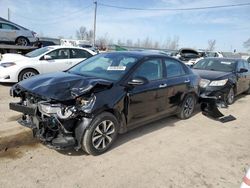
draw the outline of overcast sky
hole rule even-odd
[[[229,51],[236,49],[239,51],[247,51],[243,46],[243,42],[250,38],[250,6],[190,11],[147,11],[125,10],[98,6],[97,15],[97,37],[106,35],[115,42],[120,38],[123,42],[130,38],[135,42],[138,38],[141,39],[148,37],[155,41],[162,43],[170,37],[179,36],[180,47],[207,48],[207,41],[211,39],[216,39],[216,50]],[[10,8],[10,20],[46,36],[54,37],[63,36],[66,38],[71,37],[75,38],[75,32],[80,26],[84,26],[89,29],[93,29],[94,7],[93,0],[13,0],[0,0],[0,17],[7,18],[7,9]],[[250,3],[250,0],[156,0],[99,0],[98,3],[129,7],[148,8],[181,8],[198,7],[246,3]]]

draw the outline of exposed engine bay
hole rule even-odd
[[[31,92],[26,90],[17,84],[11,90],[11,96],[20,98],[20,102],[16,103],[10,103],[10,109],[23,113],[22,118],[18,122],[23,126],[31,128],[33,132],[33,136],[38,138],[45,144],[56,149],[62,149],[74,146],[77,150],[81,148],[80,140],[81,142],[80,136],[77,136],[76,131],[77,127],[81,128],[80,124],[89,122],[92,117],[91,110],[96,100],[95,92],[88,92],[89,90],[72,89],[71,93],[72,95],[72,99],[64,101],[60,101],[40,96]],[[104,87],[108,85],[99,85],[99,87],[95,86],[97,91]],[[92,86],[87,88],[93,89],[95,87]]]

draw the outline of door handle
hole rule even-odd
[[[161,84],[160,83],[159,88],[163,88],[167,87],[167,84]]]
[[[189,83],[191,81],[188,79],[183,82],[185,83]]]

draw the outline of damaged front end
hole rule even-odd
[[[204,115],[210,117],[219,121],[223,123],[230,121],[236,120],[236,118],[234,116],[230,115],[225,116],[224,114],[220,112],[219,108],[228,108],[228,105],[226,101],[226,95],[227,97],[225,90],[221,90],[223,91],[211,92],[205,92],[200,95],[201,110],[203,114]]]
[[[96,102],[96,93],[100,91],[111,87],[112,83],[101,80],[86,80],[80,79],[71,79],[68,83],[63,83],[58,79],[56,88],[49,84],[45,87],[44,82],[38,83],[30,83],[35,81],[33,80],[26,80],[15,85],[11,88],[10,93],[11,96],[20,98],[20,102],[16,103],[10,103],[9,106],[11,110],[17,111],[23,113],[22,118],[18,122],[24,126],[32,129],[34,137],[38,138],[47,145],[56,149],[65,149],[70,147],[74,147],[77,150],[81,148],[82,135],[85,130],[90,124],[93,117],[93,109]],[[55,78],[53,78],[53,79],[55,83]],[[28,87],[30,85],[33,87]],[[50,78],[48,78],[48,82]]]

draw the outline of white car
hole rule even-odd
[[[9,21],[4,19],[0,17],[0,42],[3,43],[16,44],[24,46],[26,46],[33,43],[37,41],[36,34],[34,31],[31,31],[21,26]]]
[[[48,46],[33,51],[28,53],[24,56],[19,54],[13,54],[9,53],[2,55],[2,58],[0,62],[0,82],[9,83],[14,83],[31,77],[38,74],[48,73],[53,72],[62,71],[66,70],[75,65],[81,61],[92,56],[96,54],[96,53],[90,50],[79,47],[61,46]]]

